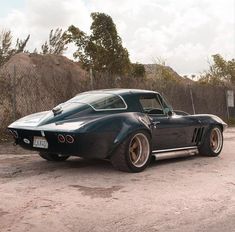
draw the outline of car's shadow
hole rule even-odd
[[[56,172],[60,175],[66,176],[75,175],[87,175],[87,173],[95,175],[117,176],[115,175],[118,174],[118,176],[127,175],[131,173],[120,172],[114,169],[109,160],[89,159],[84,159],[77,157],[72,157],[66,161],[60,162],[53,162],[47,161],[42,159],[36,155],[33,155],[26,158],[21,158],[19,157],[17,161],[11,161],[8,167],[0,172],[0,177],[5,177],[10,178],[20,176],[24,176],[41,175],[52,172]],[[196,155],[194,156],[182,157],[160,160],[151,160],[149,167],[145,170],[151,172],[155,170],[159,171],[157,167],[167,166],[169,168],[176,163],[182,163],[179,168],[184,168],[186,162],[190,162],[194,160],[201,160],[205,158],[201,156]],[[139,175],[138,173],[134,175]]]
[[[109,160],[89,159],[85,159],[77,157],[73,157],[63,162],[50,162],[43,160],[37,160],[33,161],[32,167],[33,166],[39,165],[41,172],[43,169],[52,171],[65,169],[63,170],[81,170],[85,172],[87,170],[91,171],[92,170],[95,172],[120,172],[114,169],[110,161]],[[198,155],[193,155],[195,156],[190,156],[171,158],[160,160],[158,160],[152,159],[148,168],[154,168],[158,166],[171,165],[171,164],[188,162],[199,159],[200,160],[204,159],[206,158]]]
[[[77,157],[71,157],[71,158],[65,161],[59,162],[48,161],[40,159],[41,160],[38,159],[33,161],[33,166],[37,165],[37,164],[42,168],[48,169],[53,171],[59,169],[61,170],[66,169],[74,170],[74,169],[78,170],[87,168],[102,169],[112,169],[111,163],[107,160],[91,159],[85,159]]]

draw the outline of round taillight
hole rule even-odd
[[[16,140],[18,137],[18,132],[15,130],[10,130],[10,132],[13,136]]]
[[[61,134],[58,135],[58,140],[60,143],[64,143],[65,141],[65,137]]]
[[[67,143],[71,143],[70,144],[74,142],[74,140],[73,136],[69,135],[66,135],[66,139]]]

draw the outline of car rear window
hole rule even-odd
[[[84,94],[80,94],[69,100],[68,102],[81,103],[89,104],[93,109],[97,111],[106,110],[120,110],[127,109],[127,106],[125,102],[121,96],[115,94],[107,93],[82,93]]]

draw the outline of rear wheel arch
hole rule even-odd
[[[113,150],[112,148],[111,155],[112,155],[113,151],[114,153],[117,148],[118,150],[118,148],[125,140],[129,138],[129,136],[133,134],[138,132],[139,131],[143,131],[147,133],[150,138],[150,144],[152,148],[152,134],[150,129],[143,127],[139,127],[141,128],[136,128],[133,130],[129,130],[124,133],[121,132],[117,135],[115,140],[114,141],[114,145],[115,143]],[[118,141],[115,141],[116,140]]]
[[[134,131],[127,136],[119,145],[113,152],[110,158],[112,165],[117,169],[121,171],[132,172],[139,172],[144,170],[149,164],[151,160],[151,153],[152,151],[150,134],[147,130],[143,129],[139,129]],[[140,161],[132,159],[130,151],[132,141],[137,137],[135,136],[139,136],[138,140],[142,138],[143,139],[140,143],[142,144],[138,154],[138,158],[140,156],[142,157]]]

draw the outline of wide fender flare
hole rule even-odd
[[[195,115],[198,119],[202,125],[208,125],[208,128],[210,128],[214,126],[218,126],[221,127],[222,131],[224,131],[228,126],[221,118],[215,115],[209,114],[197,114],[199,115]]]
[[[227,128],[227,125],[222,119],[215,115],[209,114],[200,114],[194,116],[197,116],[199,121],[204,128],[205,128],[205,132],[202,137],[201,143],[199,145],[204,143],[206,137],[210,135],[209,134],[212,128],[216,126],[220,128],[221,128],[222,132]]]
[[[127,139],[128,139],[130,135],[142,130],[146,131],[150,136],[151,139],[152,137],[152,133],[151,122],[148,116],[144,114],[141,114],[137,113],[132,115],[134,116],[132,117],[123,118],[122,126],[119,132],[113,142],[113,145],[109,153],[110,154],[112,154],[118,147],[121,144]],[[150,144],[151,146],[151,141]]]

